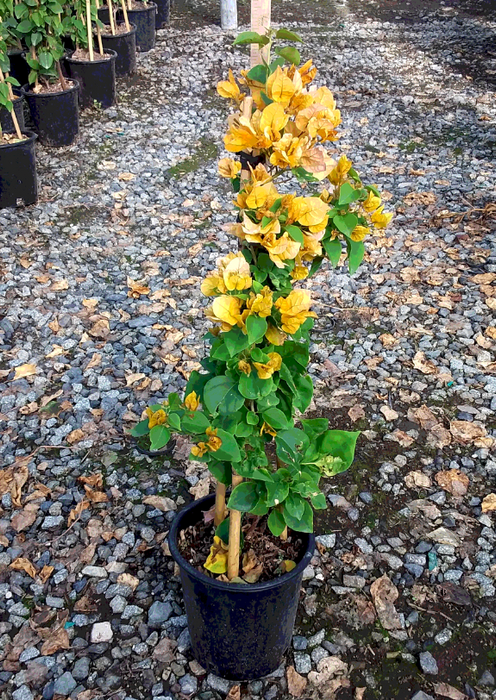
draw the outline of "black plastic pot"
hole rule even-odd
[[[138,9],[127,10],[128,18],[130,22],[136,26],[136,41],[137,49],[141,52],[146,52],[154,48],[155,44],[155,22],[157,6],[154,2],[148,2],[145,6],[144,2],[142,7]],[[122,11],[118,13],[118,18],[122,19]]]
[[[37,182],[35,152],[35,142],[38,136],[30,131],[25,131],[24,135],[28,137],[26,140],[11,144],[0,145],[0,208],[14,207],[20,204],[29,205],[35,203],[37,199]]]
[[[97,10],[98,15],[98,18],[103,24],[108,25],[110,22],[110,15],[108,7],[102,7]],[[115,10],[114,12],[114,18],[115,16]]]
[[[66,61],[70,78],[78,81],[80,88],[79,96],[81,108],[92,107],[95,102],[99,103],[103,108],[107,108],[115,104],[116,98],[116,75],[115,66],[117,57],[117,53],[111,49],[104,49],[104,53],[110,55],[110,59],[102,59],[91,61],[81,61],[69,56]]]
[[[155,17],[155,25],[156,29],[160,29],[169,24],[170,22],[170,9],[172,4],[170,0],[154,0],[157,7],[157,11]]]
[[[25,131],[24,106],[24,98],[19,88],[13,88],[13,93],[19,97],[13,103],[13,108],[21,131]],[[11,114],[6,108],[0,106],[0,127],[3,132],[14,132],[15,129]]]
[[[115,65],[115,71],[117,76],[132,74],[136,71],[136,26],[131,24],[131,31],[129,32],[114,35],[108,34],[102,34],[102,39],[103,47],[114,50],[117,54]]]
[[[203,513],[214,504],[215,497],[211,495],[194,502],[181,511],[172,524],[169,535],[169,545],[172,556],[179,566],[186,611],[194,656],[205,669],[227,679],[238,680],[256,679],[270,674],[278,668],[291,641],[299,598],[303,572],[313,555],[315,544],[314,535],[300,534],[306,546],[304,557],[291,572],[271,581],[254,584],[236,584],[220,582],[198,571],[183,558],[178,549],[179,533],[185,528],[200,521]]]
[[[25,53],[23,49],[8,49],[8,55],[10,62],[10,75],[16,79],[21,86],[28,82],[28,77],[30,72],[30,68],[25,59]]]
[[[53,93],[41,93],[37,94],[31,91],[28,86],[24,86],[22,90],[29,107],[35,130],[38,134],[40,142],[44,145],[58,147],[71,145],[77,137],[79,130],[79,109],[78,100],[79,86],[76,80],[73,85],[66,90]]]
[[[140,446],[137,440],[134,436],[131,436],[131,440],[134,446],[138,453],[148,456],[152,457],[167,456],[172,455],[174,448],[174,442],[170,442],[161,450],[149,450],[144,448]]]

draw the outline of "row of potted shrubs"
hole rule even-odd
[[[22,0],[15,5],[12,0],[0,0],[0,208],[33,203],[37,200],[35,145],[37,138],[44,146],[61,147],[73,144],[79,132],[79,109],[96,106],[106,109],[116,102],[116,77],[132,74],[136,69],[136,50],[148,51],[155,46],[155,31],[169,21],[170,0],[120,0],[118,5],[108,0],[106,7],[99,7],[99,0],[75,0],[69,5],[61,5],[58,0]],[[33,131],[25,127],[25,104],[29,109]]]

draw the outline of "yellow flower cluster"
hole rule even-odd
[[[206,435],[209,437],[208,442],[199,441],[198,445],[194,445],[191,449],[191,454],[196,457],[202,457],[208,452],[214,452],[218,450],[222,445],[222,441],[217,435],[217,429],[213,429],[209,427],[206,430]]]
[[[252,280],[250,272],[250,268],[242,253],[231,253],[218,261],[218,268],[216,272],[209,273],[202,283],[201,288],[202,293],[206,296],[214,296],[220,294],[224,294],[229,291],[242,291],[248,289],[252,286]]]
[[[199,398],[195,391],[193,391],[186,396],[184,400],[184,404],[185,408],[191,411],[196,411],[198,408],[200,403]]]
[[[265,363],[257,362],[253,361],[253,365],[260,379],[268,379],[277,371],[281,370],[282,359],[278,352],[268,353],[269,360]],[[251,363],[245,360],[240,360],[238,364],[238,369],[243,373],[247,375],[251,375],[252,367]]]
[[[149,406],[146,410],[146,414],[148,418],[148,427],[150,430],[154,427],[160,425],[167,425],[168,419],[166,412],[162,408],[154,412]]]
[[[310,61],[297,69],[293,66],[283,68],[279,66],[268,78],[265,85],[249,79],[244,72],[240,81],[250,92],[256,107],[255,111],[246,116],[242,110],[229,118],[229,128],[224,140],[227,151],[237,153],[243,151],[266,155],[271,165],[281,169],[302,167],[319,180],[325,179],[335,165],[321,144],[338,139],[337,128],[341,122],[341,116],[331,92],[325,86],[311,92],[306,86],[315,78],[316,70]],[[241,106],[245,97],[230,70],[229,80],[220,82],[217,87],[218,93],[223,97],[232,99]],[[225,159],[221,166],[221,174],[226,177],[236,177]],[[262,92],[272,101],[267,105],[263,98]]]

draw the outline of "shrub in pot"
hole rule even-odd
[[[65,146],[73,143],[79,131],[78,85],[76,81],[67,79],[63,74],[60,61],[66,52],[62,40],[64,28],[61,19],[63,8],[56,0],[40,0],[35,5],[31,4],[32,0],[16,4],[14,11],[19,23],[17,29],[23,36],[28,50],[27,61],[31,69],[28,78],[28,85],[23,86],[23,92],[29,107],[33,121],[41,143],[50,146]]]
[[[15,206],[21,203],[25,205],[33,204],[37,199],[37,183],[35,153],[35,146],[36,134],[29,131],[23,131],[19,124],[14,107],[12,86],[17,84],[16,79],[7,75],[10,67],[5,42],[0,38],[0,114],[5,112],[10,115],[12,127],[11,131],[4,131],[2,127],[4,122],[3,115],[0,125],[0,208]]]
[[[292,46],[276,47],[274,60],[271,56],[274,39],[301,41],[296,34],[282,29],[262,35],[251,32],[241,34],[234,44],[257,44],[264,49],[261,64],[219,83],[217,92],[237,105],[224,140],[226,150],[240,157],[221,159],[218,173],[232,181],[239,220],[230,226],[241,248],[220,259],[216,271],[208,273],[201,286],[203,294],[214,299],[205,313],[215,326],[205,337],[210,343],[210,355],[201,362],[203,371],[191,373],[183,398],[173,393],[161,404],[152,405],[131,433],[137,437],[148,435],[152,449],[161,449],[175,432],[192,439],[191,459],[204,462],[216,480],[216,494],[194,503],[177,516],[169,534],[169,548],[180,569],[193,653],[207,670],[231,679],[257,678],[276,670],[291,640],[303,571],[314,552],[313,512],[327,507],[320,480],[347,470],[352,463],[358,433],[330,429],[326,418],[296,418],[310,407],[314,385],[308,371],[310,333],[315,319],[310,292],[301,285],[327,260],[335,267],[345,259],[353,274],[364,256],[364,238],[385,228],[393,215],[385,214],[376,187],[364,184],[345,154],[333,161],[323,144],[336,141],[341,117],[328,88],[308,89],[317,72],[311,60],[300,66],[300,53]],[[307,190],[303,195],[279,190],[275,182],[292,175]]]
[[[127,0],[127,15],[130,22],[136,26],[136,41],[137,49],[141,52],[146,52],[154,48],[156,37],[156,21],[157,5],[153,2],[145,0]]]
[[[116,22],[114,10],[112,4],[112,0],[107,0],[109,15],[109,25],[103,26],[102,36],[102,40],[104,48],[113,50],[117,53],[116,64],[116,75],[121,76],[133,74],[136,70],[136,26],[129,22],[125,0],[122,0],[122,9],[124,18],[124,22]]]
[[[116,52],[110,49],[104,49],[101,34],[102,23],[98,18],[96,5],[78,0],[73,8],[73,12],[67,19],[65,27],[66,36],[70,37],[75,49],[66,60],[69,76],[78,82],[80,103],[83,108],[90,107],[97,103],[103,108],[108,108],[116,102],[116,81],[115,64],[117,56]],[[93,46],[93,23],[96,27],[97,47]],[[85,16],[85,23],[81,20]]]
[[[0,0],[0,35],[7,47],[7,52],[10,62],[9,70],[10,76],[16,79],[20,85],[24,85],[27,81],[29,71],[29,67],[25,58],[25,48],[22,42],[22,35],[18,32],[17,27],[18,22],[14,14],[14,5],[12,0]]]

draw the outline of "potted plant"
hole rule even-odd
[[[28,104],[35,127],[41,143],[50,146],[66,146],[73,143],[79,133],[78,85],[77,81],[67,79],[63,74],[60,62],[65,52],[62,38],[64,29],[61,17],[63,8],[56,0],[41,0],[33,5],[31,0],[26,0],[17,4],[14,11],[19,23],[16,28],[23,36],[28,49],[27,61],[31,69],[28,78],[28,85],[23,86],[22,90]]]
[[[16,206],[20,203],[26,205],[33,204],[37,199],[37,183],[35,153],[36,134],[29,131],[23,131],[16,116],[12,86],[17,84],[16,79],[7,75],[10,67],[6,43],[0,38],[0,113],[2,117],[0,124],[0,208]],[[10,115],[12,129],[4,130],[2,125],[6,122],[3,117],[4,112]]]
[[[102,40],[104,48],[112,49],[117,53],[116,64],[116,75],[121,76],[133,74],[136,70],[136,26],[129,23],[125,1],[126,0],[122,0],[122,9],[124,18],[124,22],[116,22],[114,9],[112,4],[112,0],[107,0],[108,14],[109,24],[104,26],[102,32]],[[102,19],[100,13],[98,18]]]
[[[12,103],[14,113],[21,133],[25,129],[24,110],[24,99],[19,88],[19,82],[14,74],[12,75],[11,55],[9,49],[9,40],[11,36],[7,21],[1,21],[2,16],[0,13],[0,52],[2,64],[1,67],[6,86],[3,90],[7,90],[8,94],[4,98],[8,103]],[[0,107],[0,129],[4,132],[12,132],[16,130],[10,110],[2,104]]]
[[[128,17],[130,22],[136,26],[136,40],[137,48],[142,52],[147,52],[154,48],[156,37],[156,28],[155,24],[156,20],[157,6],[155,3],[148,0],[127,0],[127,12]],[[126,5],[126,1],[124,0],[124,6]]]
[[[116,75],[115,66],[117,54],[113,49],[104,49],[101,34],[102,23],[98,18],[96,5],[92,5],[90,0],[77,0],[73,8],[72,14],[67,18],[66,27],[66,36],[70,37],[75,47],[75,51],[66,58],[69,76],[77,81],[80,87],[79,95],[81,107],[92,107],[96,101],[103,109],[112,106],[116,100]],[[93,23],[95,23],[97,39],[97,50],[93,44]]]
[[[155,17],[155,26],[156,30],[164,28],[170,21],[170,12],[171,4],[170,0],[156,0],[157,11]]]
[[[218,84],[218,93],[236,103],[224,141],[226,149],[241,159],[224,158],[219,162],[219,173],[232,181],[239,220],[230,227],[242,247],[219,260],[216,271],[208,273],[201,286],[203,294],[214,299],[206,314],[215,326],[206,336],[211,346],[209,357],[202,361],[203,372],[192,372],[182,398],[172,393],[165,402],[149,407],[145,418],[131,431],[136,435],[148,433],[155,450],[165,446],[174,432],[189,436],[193,443],[191,458],[205,463],[216,480],[216,493],[186,507],[174,520],[169,535],[170,551],[180,570],[193,653],[207,670],[229,679],[250,679],[269,674],[277,668],[291,640],[303,571],[314,553],[313,512],[328,505],[319,482],[351,467],[358,433],[329,429],[327,418],[300,419],[311,403],[314,385],[307,371],[310,333],[317,314],[311,310],[311,296],[301,283],[317,272],[325,258],[334,266],[347,259],[350,272],[355,272],[363,258],[365,237],[386,227],[392,215],[384,213],[377,188],[363,183],[346,155],[333,161],[323,145],[337,140],[341,117],[328,88],[308,89],[317,72],[311,60],[300,66],[300,53],[292,46],[277,47],[274,61],[271,56],[274,39],[301,41],[297,34],[282,29],[261,35],[245,31],[234,43],[263,46],[262,64]],[[293,175],[306,190],[305,194],[282,193],[275,181]]]
[[[17,27],[18,22],[14,14],[14,5],[12,0],[0,0],[0,34],[7,47],[7,54],[10,61],[10,65],[9,69],[11,77],[14,77],[18,81],[19,85],[24,85],[27,81],[29,71],[29,67],[25,59],[25,49],[22,43],[22,35],[18,32]]]

